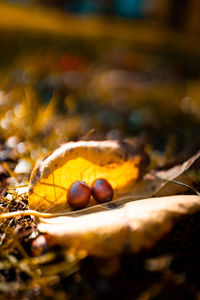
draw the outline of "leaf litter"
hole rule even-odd
[[[169,187],[174,184],[167,181],[175,179],[179,181],[182,175],[195,165],[198,165],[199,152],[184,163],[164,171],[152,171],[135,181],[131,191],[108,203],[101,205],[95,205],[79,211],[70,211],[64,213],[68,216],[57,216],[53,212],[50,219],[36,218],[37,223],[30,215],[33,214],[31,210],[27,210],[28,206],[27,197],[27,187],[24,187],[8,190],[7,194],[1,201],[2,213],[1,217],[9,215],[8,211],[15,214],[18,213],[17,218],[11,218],[2,220],[1,226],[4,233],[1,237],[2,242],[3,257],[10,256],[10,262],[6,259],[1,262],[1,269],[6,269],[12,273],[13,268],[16,268],[28,277],[26,287],[23,282],[5,284],[1,284],[0,289],[5,292],[9,290],[12,286],[13,291],[28,290],[32,290],[39,286],[46,284],[53,285],[59,283],[58,274],[72,274],[77,272],[80,261],[89,255],[97,256],[106,258],[125,253],[135,253],[144,251],[145,247],[151,249],[161,238],[171,231],[173,227],[183,215],[195,214],[199,209],[199,197],[186,195],[144,199],[162,193],[161,196],[165,195],[164,188]],[[30,253],[30,246],[39,236],[45,237],[43,241],[44,245],[36,245],[36,249],[42,249],[32,257],[34,252]],[[57,263],[58,257],[62,257],[66,263]],[[16,250],[20,253],[20,257],[16,257]],[[47,266],[50,261],[51,265]]]

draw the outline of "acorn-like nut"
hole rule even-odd
[[[74,209],[80,209],[86,207],[90,199],[92,190],[88,184],[82,181],[75,181],[70,187],[67,196],[67,200],[70,207]]]
[[[109,182],[105,179],[101,178],[97,178],[92,184],[92,193],[93,197],[97,202],[102,203],[111,201],[113,197],[114,193],[114,191],[112,187]]]

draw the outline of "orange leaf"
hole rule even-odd
[[[55,212],[62,211],[69,207],[66,201],[68,190],[71,184],[78,180],[82,180],[91,185],[96,178],[104,178],[108,180],[114,189],[114,199],[123,193],[127,193],[131,191],[136,180],[139,176],[139,165],[142,157],[138,155],[134,155],[134,148],[125,142],[121,143],[117,141],[81,141],[79,142],[71,142],[63,145],[48,156],[33,170],[30,181],[28,197],[29,197],[29,207],[38,211],[48,211]],[[94,204],[91,200],[89,205]]]

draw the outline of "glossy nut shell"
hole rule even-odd
[[[85,207],[88,203],[90,199],[91,193],[92,192],[90,186],[86,183],[82,181],[75,181],[70,187],[68,192],[67,199],[69,206],[74,209],[80,209]]]
[[[105,179],[101,178],[97,179],[92,183],[92,193],[93,197],[97,202],[102,203],[111,201],[113,197],[114,193],[114,191],[112,187],[109,182]]]

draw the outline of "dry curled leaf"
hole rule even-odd
[[[89,208],[90,214],[85,214],[84,210],[79,212],[77,217],[71,216],[66,216],[47,219],[41,219],[38,228],[41,232],[46,233],[49,239],[53,242],[77,251],[85,251],[86,254],[98,256],[109,256],[126,252],[137,252],[144,248],[152,247],[165,233],[169,232],[177,218],[185,214],[194,213],[200,209],[200,200],[199,196],[185,195],[180,196],[176,196],[152,198],[130,202],[118,208],[110,210],[104,208],[109,207],[109,204],[104,205],[104,207],[97,206],[102,211],[96,212],[94,207]]]
[[[184,183],[190,185],[195,181],[199,180],[199,169],[200,151],[194,155],[184,162],[169,169],[160,171],[151,171],[145,175],[139,183],[134,187],[132,191],[132,195],[140,198],[144,198],[154,196],[166,196],[170,195],[179,194],[188,188],[178,185],[168,181],[176,179],[176,181]],[[189,170],[192,171],[185,176],[184,173]]]
[[[112,141],[82,141],[80,142],[71,142],[63,145],[48,156],[33,170],[30,181],[28,199],[29,197],[29,208],[41,211],[48,211],[53,212],[62,211],[69,207],[66,201],[68,190],[71,184],[78,180],[82,180],[91,185],[96,178],[104,178],[108,180],[114,189],[114,199],[120,195],[131,191],[134,183],[139,176],[139,165],[141,161],[141,155],[135,155],[133,146],[124,142]]]

